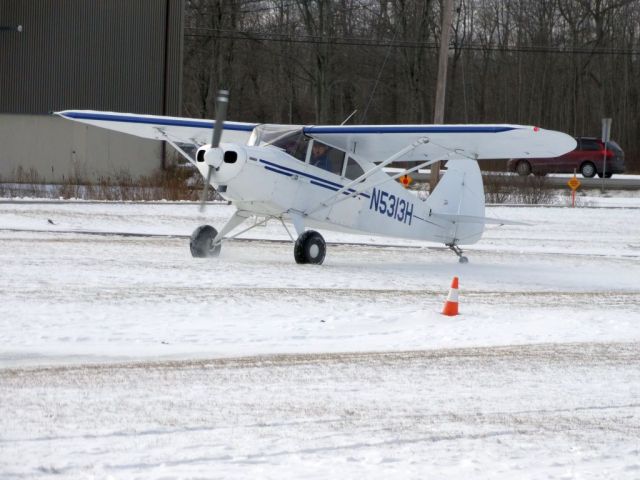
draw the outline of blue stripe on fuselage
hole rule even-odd
[[[274,163],[263,159],[259,159],[259,162],[263,163],[268,170],[288,176],[292,176],[294,174],[306,177],[311,180],[311,184],[329,189],[333,191],[337,191],[345,186],[328,180],[326,180],[320,177]],[[356,191],[352,189],[348,189],[348,191],[342,192],[347,195],[355,193]],[[357,193],[365,198],[370,198],[370,195],[363,193]]]

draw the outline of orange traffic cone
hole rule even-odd
[[[450,316],[454,316],[458,315],[458,278],[459,277],[455,276],[452,281],[448,296],[443,308],[442,313],[444,315]]]

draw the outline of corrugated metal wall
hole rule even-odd
[[[155,114],[180,115],[181,101],[182,29],[183,0],[0,0],[0,25],[23,25],[22,33],[4,30],[0,31],[0,113],[40,114],[63,109],[93,109]]]

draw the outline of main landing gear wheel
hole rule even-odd
[[[202,225],[193,232],[190,239],[190,249],[192,256],[197,258],[214,257],[219,256],[221,248],[221,242],[214,246],[213,241],[218,233],[216,229],[209,225]]]
[[[295,242],[294,253],[294,257],[297,264],[322,264],[324,260],[326,252],[326,245],[322,236],[317,231],[309,230],[301,234]]]

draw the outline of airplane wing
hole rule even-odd
[[[64,118],[75,121],[148,139],[165,140],[170,139],[172,142],[190,144],[198,147],[211,142],[212,129],[215,122],[211,120],[122,113],[85,110],[66,110],[54,113]],[[223,133],[223,141],[234,143],[246,143],[257,124],[225,121]]]
[[[429,142],[421,144],[397,161],[421,161],[444,157],[482,159],[519,158],[535,157],[540,158],[556,157],[574,149],[576,145],[575,139],[563,133],[536,127],[504,124],[500,125],[414,125],[308,126],[303,128],[306,135],[343,150],[354,153],[373,162],[381,162],[402,149],[422,138],[427,138]],[[85,110],[66,110],[54,113],[67,119],[145,138],[191,144],[199,147],[209,142],[214,121],[210,120]],[[225,121],[222,141],[233,143],[247,143],[253,130],[259,124]]]
[[[451,158],[492,159],[539,157],[556,157],[576,148],[576,143],[574,138],[566,134],[537,127],[503,124],[505,125],[412,125],[348,126],[309,126],[304,128],[305,134],[333,146],[355,154],[374,162],[381,162],[402,149],[422,138],[428,138],[428,142],[420,145],[398,160],[405,161],[422,161],[447,155]]]

